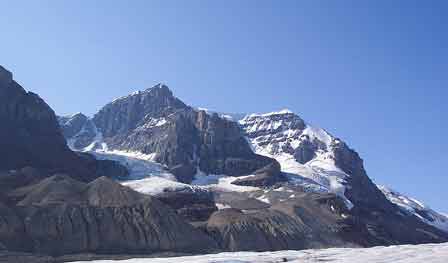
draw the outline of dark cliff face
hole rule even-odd
[[[116,100],[106,105],[94,116],[93,120],[97,127],[101,129],[104,137],[113,137],[117,135],[127,134],[129,132],[142,125],[150,119],[148,118],[157,118],[164,117],[178,110],[188,108],[188,106],[174,96],[167,86],[159,84],[154,87],[140,92],[140,91],[125,97]]]
[[[110,172],[109,176],[116,176],[115,171],[111,171],[110,166],[117,168],[116,164],[96,160],[90,156],[75,153],[69,149],[59,126],[57,117],[54,112],[38,95],[31,92],[26,92],[18,83],[14,81],[10,72],[0,66],[0,121],[2,124],[0,131],[0,153],[1,159],[0,166],[0,170],[17,170],[26,167],[33,167],[41,170],[47,175],[51,175],[55,173],[62,172],[69,174],[75,178],[85,181],[89,181],[94,179],[99,176],[104,175],[106,171]],[[75,122],[76,126],[80,127],[84,120],[83,116],[79,116]],[[120,176],[126,173],[121,166]],[[68,132],[75,133],[75,130]]]
[[[398,210],[384,195],[370,179],[367,175],[363,164],[363,160],[359,157],[358,153],[351,149],[344,143],[342,141],[333,147],[335,162],[337,166],[350,176],[346,179],[351,187],[347,189],[345,194],[349,200],[351,200],[357,209],[380,209],[386,211],[396,211]]]
[[[0,66],[0,118],[2,125],[0,132],[0,156],[2,156],[2,162],[0,162],[0,170],[17,169],[28,166],[52,170],[65,170],[78,176],[87,178],[92,175],[81,165],[82,159],[74,153],[70,151],[66,145],[65,139],[60,131],[56,117],[53,111],[38,95],[31,92],[27,92],[16,82],[12,78],[12,74]]]
[[[170,90],[164,85],[158,85],[150,89],[132,94],[109,103],[94,116],[93,121],[102,133],[104,140],[107,144],[109,149],[114,149],[143,152],[149,154],[155,153],[155,160],[168,166],[171,171],[181,182],[191,182],[198,168],[205,173],[214,174],[224,174],[236,176],[246,175],[273,162],[272,159],[254,154],[242,134],[238,124],[220,117],[216,114],[209,114],[204,111],[198,111],[186,105],[174,96]]]

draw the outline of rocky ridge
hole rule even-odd
[[[60,118],[61,127],[65,134],[76,134],[67,137],[70,144],[75,149],[83,149],[91,150],[105,147],[109,150],[117,150],[137,152],[153,155],[153,160],[166,165],[179,181],[189,183],[194,179],[194,175],[199,171],[209,174],[222,174],[234,176],[248,175],[259,169],[276,162],[274,159],[255,154],[241,133],[238,124],[221,117],[216,114],[209,115],[205,111],[197,110],[185,104],[174,96],[167,86],[159,84],[152,88],[117,99],[105,106],[90,120],[79,114],[68,118]],[[92,135],[91,130],[98,131]]]

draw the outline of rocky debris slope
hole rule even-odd
[[[268,197],[273,203],[266,203],[268,207],[261,207],[250,196],[237,198],[222,193],[217,201],[229,207],[236,207],[240,206],[242,210],[234,208],[225,208],[213,214],[208,221],[206,228],[219,244],[227,250],[235,251],[240,250],[249,250],[264,251],[284,249],[302,249],[311,248],[371,246],[405,244],[434,243],[447,242],[448,236],[445,232],[438,230],[414,217],[410,217],[378,210],[348,210],[343,199],[332,193],[319,193],[303,192],[284,187],[284,191],[274,191],[281,195],[278,200],[273,194]],[[288,198],[283,197],[286,191],[290,197]]]
[[[335,246],[359,246],[355,242],[345,237],[349,229],[345,220],[350,215],[344,203],[340,198],[332,194],[325,196],[307,193],[303,193],[295,198],[272,206],[266,209],[243,211],[233,208],[220,210],[212,215],[207,224],[207,231],[213,235],[220,245],[231,251],[243,250],[260,251],[267,251],[287,249],[294,249],[319,248]]]
[[[157,251],[175,251],[202,252],[216,248],[216,243],[205,234],[187,223],[172,210],[154,198],[140,194],[103,176],[88,184],[76,181],[70,177],[62,175],[55,175],[35,184],[28,185],[18,188],[7,194],[17,201],[17,206],[6,206],[1,204],[0,225],[0,239],[7,250],[58,255],[85,252],[108,253],[147,253]]]

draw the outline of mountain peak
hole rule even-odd
[[[149,94],[158,97],[173,97],[173,93],[166,84],[160,83],[156,84],[156,85],[151,87],[144,90],[138,90],[127,95],[114,99],[111,103],[115,103],[117,102],[124,101],[127,99],[140,96]]]
[[[0,82],[8,82],[12,81],[12,73],[6,69],[2,66],[0,64]]]
[[[173,97],[173,93],[166,84],[162,83],[158,83],[158,84],[150,88],[145,90],[144,93],[154,94],[156,96],[164,96]]]

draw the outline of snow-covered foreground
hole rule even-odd
[[[363,248],[336,248],[316,250],[290,251],[264,252],[243,252],[225,253],[183,257],[163,258],[131,259],[119,261],[108,260],[92,261],[90,262],[101,263],[119,262],[122,263],[166,263],[170,262],[195,263],[244,263],[293,262],[297,263],[318,262],[341,262],[384,263],[444,263],[448,262],[448,243],[443,244],[409,245],[385,247]]]

